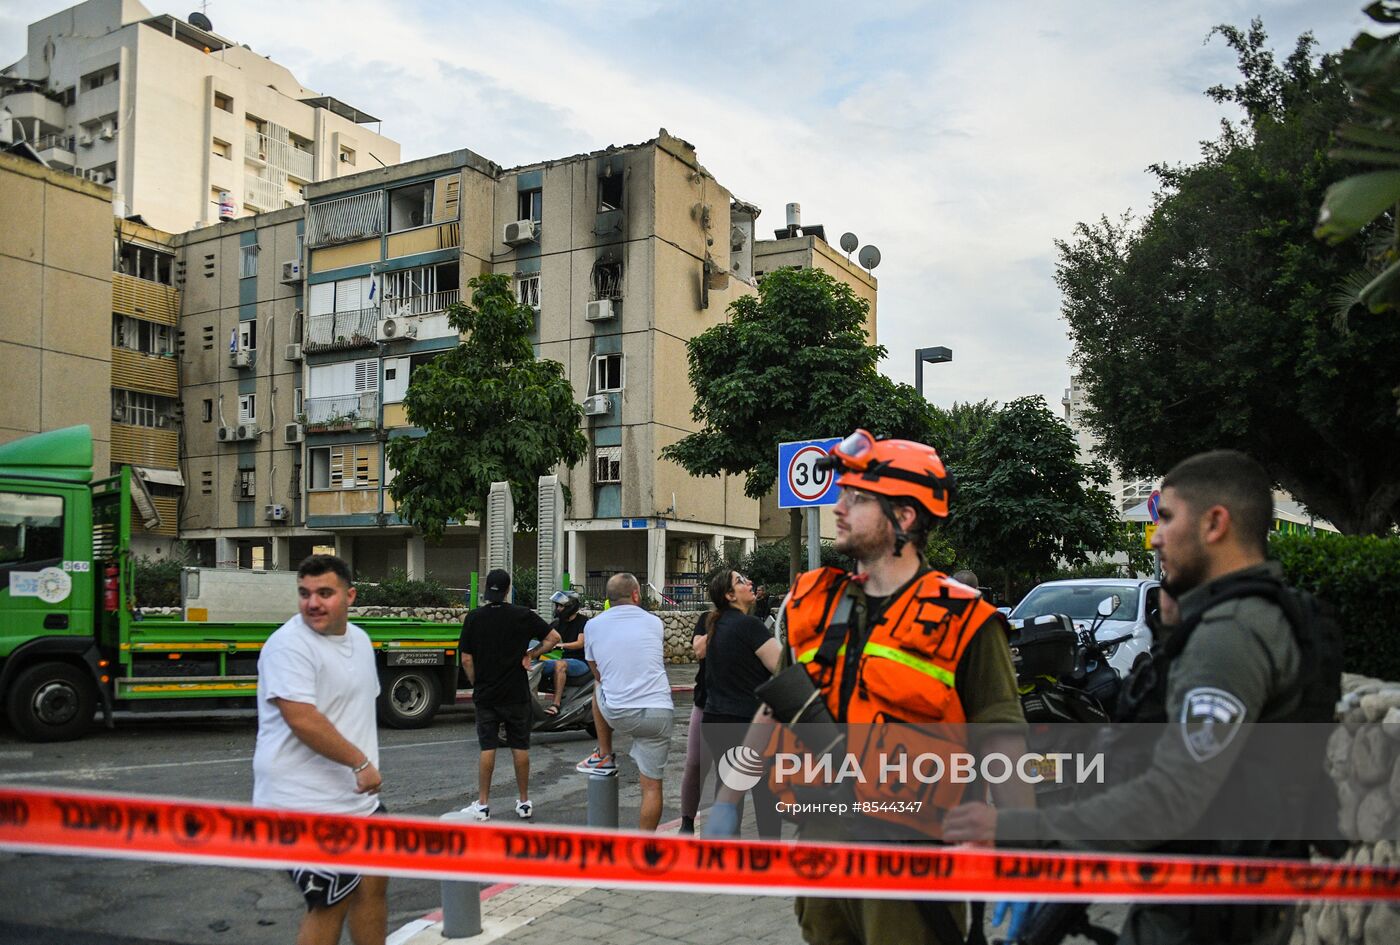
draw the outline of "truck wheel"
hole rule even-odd
[[[6,702],[7,715],[17,734],[28,741],[45,742],[66,741],[80,738],[92,724],[97,696],[93,680],[82,669],[70,664],[58,662],[45,662],[29,667],[19,673],[12,684]]]
[[[389,727],[399,729],[412,729],[426,727],[436,715],[440,699],[439,686],[436,674],[426,669],[411,668],[397,670],[386,673],[382,680],[378,706],[379,721]]]

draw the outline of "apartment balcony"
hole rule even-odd
[[[133,509],[132,520],[132,531],[136,533],[173,538],[177,536],[179,523],[179,497],[154,494],[150,499],[160,517],[160,524],[152,529],[147,529],[144,525],[139,511]]]
[[[172,428],[156,428],[113,422],[111,426],[111,463],[172,469],[179,467],[178,433]]]
[[[36,149],[41,157],[52,167],[64,170],[73,170],[76,166],[75,148],[76,150],[75,136],[66,134],[44,134],[36,141]]]
[[[26,132],[33,132],[33,124],[36,119],[44,126],[61,129],[67,125],[66,107],[45,93],[37,91],[20,91],[3,96],[0,100],[0,107],[9,109],[13,117],[24,124]]]
[[[259,211],[270,211],[282,209],[285,201],[285,186],[281,183],[245,173],[243,199],[245,204]]]
[[[381,235],[384,230],[384,198],[382,190],[318,202],[309,206],[306,229],[306,246],[315,247],[362,240]]]
[[[380,493],[378,487],[370,488],[323,490],[310,490],[307,495],[307,517],[377,514],[380,512]]]
[[[327,397],[309,398],[304,401],[305,425],[308,433],[319,433],[373,429],[378,425],[379,397],[377,392],[362,393]]]
[[[371,308],[311,316],[306,319],[306,336],[303,349],[308,352],[343,350],[375,346],[376,324],[381,316],[379,308]]]
[[[178,372],[178,362],[174,356],[153,355],[114,346],[111,353],[111,385],[115,387],[174,398],[179,397]]]
[[[461,242],[459,222],[447,222],[435,226],[430,225],[395,233],[389,235],[385,242],[385,258],[390,259],[422,253],[433,252],[440,250],[457,248]]]
[[[180,291],[174,287],[122,273],[113,273],[113,313],[141,318],[171,326],[177,325],[180,307]]]
[[[460,301],[460,290],[453,289],[431,293],[397,298],[387,297],[382,301],[381,314],[382,318],[418,316],[443,312],[450,306]]]
[[[265,134],[248,131],[245,135],[245,160],[259,162],[303,181],[313,181],[313,155],[294,146],[288,141],[280,141]]]

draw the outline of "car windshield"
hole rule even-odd
[[[1080,585],[1049,584],[1036,587],[1009,615],[1013,618],[1023,618],[1048,614],[1064,614],[1073,619],[1093,619],[1097,614],[1097,606],[1104,599],[1116,593],[1121,599],[1119,606],[1108,619],[1123,621],[1136,620],[1138,615],[1138,596],[1136,587],[1117,585]]]

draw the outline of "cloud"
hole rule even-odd
[[[288,66],[304,84],[376,114],[409,159],[466,147],[507,167],[650,138],[662,126],[696,145],[701,160],[732,192],[765,208],[760,231],[782,224],[783,204],[798,200],[806,222],[824,224],[833,240],[847,229],[881,248],[879,324],[891,377],[913,381],[912,349],[940,343],[954,348],[954,361],[925,371],[925,391],[938,403],[1040,393],[1055,406],[1068,380],[1069,347],[1053,280],[1055,239],[1069,237],[1076,222],[1149,207],[1154,184],[1147,165],[1191,160],[1229,112],[1204,98],[1203,89],[1236,76],[1233,54],[1220,39],[1204,42],[1212,26],[1261,15],[1281,56],[1304,29],[1317,32],[1322,50],[1340,49],[1363,24],[1355,3],[1339,9],[1334,0],[1178,0],[1148,6],[1100,0],[1051,5],[1026,2],[980,5],[895,0],[868,8],[838,2],[670,4],[659,0],[594,0],[489,6],[458,0],[321,0],[292,4],[247,0],[210,9],[217,30]],[[22,55],[23,35],[12,15],[0,18],[0,60]],[[69,3],[33,3],[35,19]]]

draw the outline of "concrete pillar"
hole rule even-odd
[[[752,554],[755,548],[756,540],[755,536],[750,535],[742,539],[742,552],[745,557]]]
[[[713,555],[715,562],[721,562],[724,560],[725,546],[725,536],[718,534],[712,536]]]
[[[347,534],[337,532],[335,535],[335,554],[347,563],[353,571],[354,565],[354,536]]]
[[[296,564],[290,560],[290,537],[271,537],[269,541],[271,554],[268,564],[268,570],[291,570]]]
[[[215,568],[238,569],[238,547],[235,539],[226,537],[215,537]]]
[[[666,583],[666,544],[667,530],[651,527],[647,532],[647,580],[654,588],[648,592],[655,598],[662,594]]]
[[[586,532],[579,530],[572,530],[567,532],[567,570],[574,586],[581,588],[585,586],[587,574],[586,553]]]
[[[420,536],[415,534],[408,537],[406,544],[406,572],[409,580],[423,580],[427,577],[426,572],[426,552],[424,539]]]

